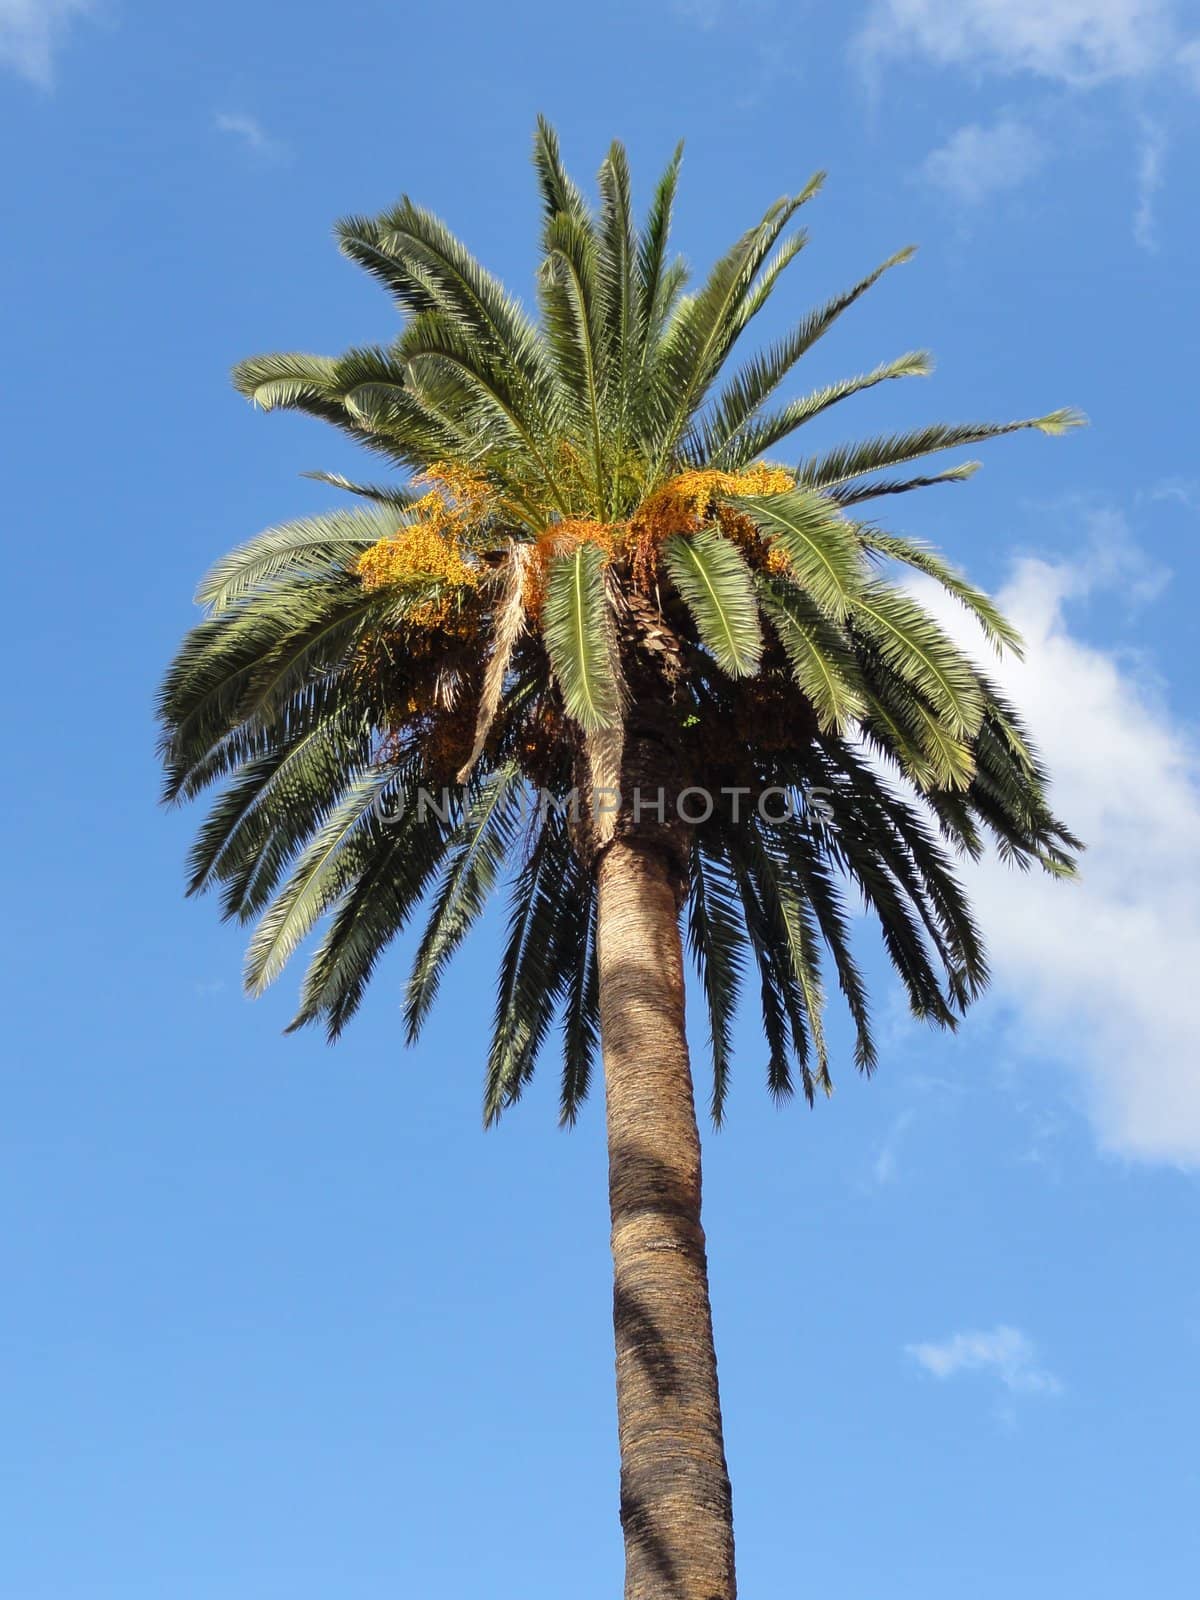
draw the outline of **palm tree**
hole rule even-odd
[[[1081,420],[1070,410],[1005,425],[933,425],[827,450],[784,468],[762,460],[806,423],[865,388],[930,370],[919,351],[797,399],[776,398],[793,368],[850,305],[912,252],[901,251],[728,376],[730,353],[806,240],[792,225],[823,179],[772,205],[691,294],[667,242],[680,158],[677,150],[638,230],[622,146],[603,161],[595,213],[564,171],[553,131],[539,122],[534,159],[544,212],[535,323],[432,214],[405,199],[381,216],[341,222],[340,248],[384,285],[406,318],[394,341],[331,358],[275,353],[239,365],[237,387],[263,409],[295,409],[330,422],[403,474],[378,487],[321,475],[362,503],[269,530],[219,561],[198,591],[208,615],[186,638],[162,688],[163,750],[171,800],[224,784],[191,852],[189,892],[220,887],[225,915],[253,924],[246,982],[259,993],[322,922],[294,1026],[320,1021],[335,1039],[357,1008],[379,957],[420,908],[426,914],[403,1006],[409,1039],[417,1038],[447,965],[495,888],[507,882],[510,907],[486,1072],[486,1122],[517,1101],[557,1017],[561,1019],[561,1120],[573,1123],[602,1053],[607,1105],[626,1596],[727,1600],[735,1594],[732,1524],[700,1212],[700,1148],[684,1022],[684,932],[708,1010],[714,1121],[726,1105],[733,1015],[748,972],[758,983],[771,1094],[829,1092],[821,965],[832,968],[854,1024],[858,1068],[875,1065],[864,984],[849,943],[847,890],[872,911],[915,1014],[948,1028],[987,982],[984,950],[954,866],[992,841],[1006,860],[1069,877],[1076,842],[1046,806],[1044,773],[1005,697],[898,580],[907,567],[936,581],[970,612],[999,651],[1020,643],[994,605],[932,550],[865,520],[868,501],[967,478],[977,462],[920,470],[921,458],[1026,428],[1056,435]]]

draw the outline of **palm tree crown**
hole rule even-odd
[[[564,172],[553,132],[539,123],[534,158],[544,209],[536,323],[433,216],[406,199],[380,217],[340,223],[341,249],[383,283],[406,317],[394,342],[329,358],[284,353],[249,359],[236,370],[237,387],[264,409],[292,408],[325,419],[405,473],[404,483],[377,487],[326,477],[363,504],[269,530],[218,562],[198,592],[209,613],[185,640],[161,693],[169,797],[188,798],[224,782],[192,852],[190,891],[220,886],[227,915],[253,923],[246,981],[260,991],[321,921],[295,1025],[321,1020],[334,1037],[355,1011],[380,954],[420,907],[427,912],[404,1002],[410,1038],[426,1019],[447,963],[500,883],[511,893],[484,1097],[489,1120],[517,1098],[557,1017],[561,1016],[563,1119],[572,1120],[586,1091],[598,1040],[595,859],[627,822],[634,744],[650,740],[669,753],[669,803],[696,787],[687,823],[665,822],[662,841],[678,858],[689,940],[709,1012],[715,1117],[725,1103],[732,1015],[747,971],[757,977],[773,1094],[830,1087],[822,1023],[822,962],[830,965],[855,1023],[859,1067],[875,1062],[863,982],[850,947],[847,887],[871,909],[916,1014],[949,1026],[987,980],[982,944],[955,872],[955,855],[978,856],[989,836],[1006,859],[1069,875],[1076,843],[1047,807],[1044,774],[1011,705],[894,576],[905,567],[931,577],[973,613],[999,651],[1020,642],[991,602],[929,548],[865,520],[868,501],[970,476],[976,462],[920,473],[919,459],[1024,428],[1057,434],[1080,420],[1070,410],[1005,425],[927,426],[772,465],[765,459],[810,420],[864,389],[930,370],[921,351],[796,399],[777,398],[794,367],[846,309],[910,251],[896,255],[729,374],[730,354],[805,242],[791,224],[822,180],[773,205],[692,291],[667,242],[680,153],[657,185],[644,226],[634,227],[625,152],[615,144],[600,169],[596,212]],[[566,797],[621,791],[619,805],[573,809]]]

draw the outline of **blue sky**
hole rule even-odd
[[[436,207],[518,291],[528,291],[537,218],[527,156],[535,112],[551,115],[582,178],[619,134],[645,187],[681,135],[688,140],[678,245],[700,267],[773,198],[829,167],[809,247],[778,298],[777,326],[913,240],[923,247],[812,355],[812,386],[920,345],[939,357],[933,379],[873,392],[822,435],[1081,405],[1093,426],[1063,441],[1005,440],[970,486],[899,504],[893,526],[934,539],[1008,601],[1031,645],[1011,680],[1058,774],[1057,805],[1092,846],[1073,890],[980,869],[973,885],[992,937],[995,990],[954,1039],[908,1024],[865,927],[884,1050],[876,1081],[856,1082],[841,1019],[839,1093],[815,1111],[770,1106],[751,1016],[744,1019],[728,1128],[707,1140],[706,1202],[744,1594],[918,1597],[1191,1595],[1197,1567],[1200,1087],[1191,987],[1200,959],[1195,602],[1200,506],[1194,392],[1200,7],[1168,0],[859,0],[842,7],[701,0],[402,9],[372,0],[153,7],[130,0],[0,0],[0,119],[7,158],[2,284],[10,569],[5,1095],[0,1127],[0,1592],[17,1600],[380,1600],[387,1594],[608,1597],[620,1581],[600,1104],[570,1137],[555,1129],[552,1068],[496,1133],[482,1134],[478,1113],[492,930],[462,958],[421,1048],[400,1047],[400,951],[342,1045],[282,1036],[293,980],[253,1006],[239,994],[240,937],[180,894],[192,816],[157,811],[151,697],[201,571],[227,545],[330,501],[301,471],[354,468],[349,448],[300,419],[256,417],[228,388],[228,366],[259,348],[331,349],[388,336],[393,310],[332,248],[332,219],[411,193]]]

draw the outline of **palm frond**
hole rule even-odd
[[[665,563],[671,578],[693,617],[702,643],[709,649],[720,666],[732,677],[752,676],[758,670],[763,642],[753,575],[736,546],[715,528],[706,528],[691,536],[674,535],[662,546]]]
[[[414,960],[403,1007],[408,1042],[415,1042],[435,1000],[445,967],[482,912],[487,899],[497,883],[506,857],[514,843],[523,797],[522,781],[515,766],[508,766],[489,776],[467,803],[460,824],[447,841],[445,868]]]
[[[358,857],[353,847],[366,834],[394,780],[387,770],[367,774],[355,782],[299,858],[290,877],[266,911],[252,937],[247,952],[245,974],[247,990],[258,996],[276,979],[296,949],[350,883]]]
[[[871,582],[855,597],[852,614],[855,626],[863,631],[894,671],[927,698],[952,734],[969,735],[976,731],[982,718],[983,702],[976,671],[970,661],[918,602],[894,586],[881,582]]]
[[[672,273],[668,255],[671,223],[683,150],[682,143],[677,146],[669,164],[656,186],[648,214],[637,243],[637,335],[633,354],[638,372],[644,369],[648,354],[653,347],[669,314],[674,296],[682,284],[678,271]]]
[[[489,1052],[484,1097],[484,1122],[494,1124],[505,1108],[515,1103],[530,1078],[550,1026],[558,996],[569,982],[571,950],[565,948],[560,931],[564,918],[575,927],[568,885],[575,883],[573,857],[564,820],[556,815],[544,819],[526,862],[512,883],[508,935],[501,961],[491,1047]]]
[[[450,826],[436,806],[422,807],[414,802],[420,775],[413,773],[399,794],[409,803],[383,820],[374,813],[368,818],[356,868],[340,898],[305,975],[300,1007],[288,1032],[323,1019],[330,1042],[337,1039],[360,1005],[367,986],[382,956],[421,903],[440,864]]]
[[[812,704],[823,732],[843,734],[864,712],[866,691],[851,640],[796,586],[759,577],[759,595],[762,606],[787,655],[796,682]]]
[[[874,438],[852,445],[842,446],[801,463],[797,470],[798,482],[815,489],[832,490],[854,479],[942,451],[978,443],[1022,431],[1033,430],[1054,437],[1087,421],[1075,408],[1064,408],[1041,417],[1002,424],[932,425],[906,433]]]
[[[311,470],[301,473],[302,477],[323,483],[350,494],[401,510],[408,509],[419,497],[416,492],[398,485],[362,484],[351,480],[339,473],[332,473],[319,470]]]
[[[710,1110],[715,1125],[722,1124],[729,1085],[732,1028],[743,975],[746,943],[735,887],[718,857],[710,857],[694,842],[689,876],[688,943],[701,980],[708,1015],[712,1083]]]
[[[511,542],[505,568],[503,591],[495,608],[492,647],[480,697],[474,740],[470,754],[457,775],[458,783],[465,783],[482,754],[500,704],[515,648],[526,627],[524,592],[531,556],[530,547]]]
[[[694,413],[699,409],[721,366],[745,324],[746,301],[753,296],[755,282],[788,222],[816,190],[812,185],[798,196],[781,199],[769,208],[758,225],[747,232],[714,266],[700,291],[680,303],[663,333],[654,390],[667,400],[656,433],[655,467],[667,460]]]
[[[396,531],[404,519],[400,509],[360,508],[337,510],[279,525],[262,533],[220,559],[203,578],[195,593],[196,602],[219,614],[271,580],[283,576],[290,585],[298,579],[318,580],[346,572],[366,549]]]
[[[975,617],[986,637],[1000,655],[1006,647],[1019,658],[1023,655],[1023,645],[1020,633],[985,593],[969,583],[963,575],[948,563],[932,548],[915,540],[887,535],[866,527],[860,527],[860,537],[867,548],[931,577]]]
[[[555,557],[549,568],[542,622],[543,636],[556,679],[561,689],[568,714],[587,732],[615,728],[620,721],[622,697],[613,626],[606,591],[602,553],[597,545],[582,541],[572,550]]]
[[[866,575],[861,549],[853,528],[825,497],[801,487],[781,494],[733,500],[733,504],[755,525],[761,535],[785,554],[795,580],[824,614],[834,620],[842,619],[863,587]]]
[[[715,462],[732,471],[753,458],[753,451],[745,446],[739,436],[797,364],[840,317],[890,269],[910,259],[915,251],[911,247],[893,255],[865,278],[802,319],[786,338],[751,360],[732,380],[716,403],[705,433],[706,450]]]
[[[938,474],[906,479],[879,479],[862,483],[843,484],[829,491],[830,497],[842,506],[846,507],[884,496],[905,493],[946,483],[958,483],[969,481],[983,464],[977,461],[967,461]]]
[[[285,409],[311,409],[322,415],[320,408],[328,408],[331,420],[337,420],[340,408],[336,399],[338,362],[333,358],[298,352],[265,353],[242,360],[234,367],[233,380],[237,390],[262,410]]]
[[[535,131],[533,160],[544,208],[544,224],[549,225],[561,215],[567,215],[586,223],[589,215],[588,208],[579,190],[563,166],[557,133],[545,118],[538,114]]]
[[[598,175],[601,206],[597,227],[598,242],[597,271],[598,310],[604,334],[605,364],[604,383],[613,430],[612,447],[618,457],[624,450],[630,385],[634,369],[633,352],[636,311],[636,241],[633,218],[630,175],[625,149],[616,141],[611,147]]]
[[[573,880],[570,907],[575,923],[563,934],[562,943],[569,960],[563,996],[562,1036],[563,1058],[560,1092],[560,1126],[573,1127],[589,1089],[595,1059],[600,1043],[599,1000],[599,975],[596,951],[596,899],[591,881],[580,873]]]
[[[547,227],[546,258],[538,283],[546,329],[565,403],[586,433],[596,498],[605,502],[604,423],[606,364],[609,342],[601,300],[599,249],[592,227],[562,213]]]
[[[797,399],[772,412],[757,414],[747,420],[727,447],[717,452],[717,459],[734,470],[771,451],[777,444],[836,404],[885,382],[907,377],[926,376],[933,371],[931,357],[925,351],[913,351],[855,377],[839,381],[809,395]]]

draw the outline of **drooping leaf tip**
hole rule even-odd
[[[231,382],[236,391],[256,405],[260,404],[258,394],[263,386],[263,381],[260,367],[255,357],[237,362],[231,370]]]
[[[895,364],[897,376],[930,376],[934,372],[936,364],[935,359],[931,351],[921,349],[915,350],[900,358]]]
[[[1087,426],[1089,420],[1085,413],[1074,407],[1063,407],[1035,420],[1032,426],[1047,436],[1058,436],[1076,428]]]

